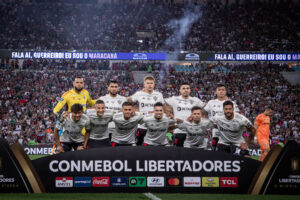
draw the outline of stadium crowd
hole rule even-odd
[[[109,80],[117,80],[120,86],[120,94],[124,96],[130,96],[143,87],[142,85],[136,84],[131,71],[117,70],[118,71],[98,70],[61,70],[61,66],[53,65],[53,68],[49,68],[47,61],[39,64],[41,70],[32,70],[28,64],[30,70],[16,70],[11,68],[3,70],[0,76],[0,84],[3,88],[0,92],[0,102],[1,110],[0,117],[1,137],[6,139],[9,143],[18,142],[24,145],[31,143],[53,143],[53,131],[55,120],[52,111],[59,98],[63,93],[71,88],[74,77],[78,74],[82,75],[85,80],[85,87],[90,93],[93,99],[103,96],[107,93],[107,84]],[[299,142],[300,130],[300,108],[299,104],[300,94],[300,85],[293,86],[288,83],[279,72],[290,70],[287,65],[269,64],[266,63],[262,64],[255,64],[223,65],[229,71],[225,72],[215,71],[219,66],[205,66],[200,73],[194,72],[176,72],[173,67],[165,68],[168,70],[157,70],[153,72],[157,80],[157,84],[156,89],[163,93],[164,98],[179,94],[179,85],[183,82],[189,82],[191,86],[192,90],[191,96],[196,96],[205,102],[216,97],[214,93],[217,83],[226,83],[228,96],[237,103],[241,112],[253,122],[256,116],[263,111],[265,105],[272,105],[275,109],[275,114],[273,115],[270,133],[274,142],[283,141],[291,132]],[[67,69],[68,63],[65,63],[63,69]]]
[[[61,3],[54,1],[33,1],[12,0],[0,2],[0,22],[1,26],[0,39],[0,49],[62,50],[67,49],[84,50],[128,51],[175,50],[204,51],[299,51],[297,29],[300,18],[297,5],[294,1],[282,1],[275,3],[277,1],[246,1],[243,5],[233,4],[222,5],[219,1],[209,1],[205,4],[201,4],[200,11],[187,10],[185,5],[173,3],[164,3],[164,1],[140,1],[136,4],[128,3],[130,1],[113,1],[114,3],[99,4],[77,3]],[[193,25],[187,37],[175,47],[178,41],[174,40],[173,29],[168,25],[173,19],[177,20],[193,11],[199,18]],[[141,38],[137,32],[143,32],[147,37]]]

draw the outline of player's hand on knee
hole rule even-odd
[[[77,150],[83,150],[86,149],[82,146],[79,146],[78,145]]]
[[[57,154],[62,153],[64,152],[64,151],[63,147],[60,145],[58,145],[57,148],[56,153],[59,153]]]

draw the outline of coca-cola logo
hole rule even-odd
[[[109,187],[109,177],[93,177],[92,182],[93,180],[93,187]]]

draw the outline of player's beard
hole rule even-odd
[[[115,93],[111,93],[113,92],[109,91],[111,97],[112,95],[113,97],[117,96],[117,92]]]
[[[80,93],[81,92],[83,88],[79,89],[76,87],[74,87],[75,91],[78,93]]]
[[[233,112],[227,112],[229,113],[225,113],[225,117],[228,119],[232,119],[233,117]]]

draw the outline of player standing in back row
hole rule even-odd
[[[216,116],[224,116],[223,103],[229,99],[226,95],[226,89],[225,85],[221,84],[218,84],[216,89],[215,92],[217,98],[209,101],[208,102],[204,108],[204,109],[207,113],[209,118]],[[215,151],[219,140],[219,133],[218,129],[214,128],[213,130],[212,128],[212,147]],[[233,103],[235,112],[239,112],[239,109],[236,103],[234,101]]]
[[[130,102],[138,102],[139,106],[139,111],[143,113],[144,115],[153,112],[154,106],[155,103],[160,102],[164,104],[163,94],[159,92],[154,90],[155,86],[155,81],[154,77],[150,76],[146,76],[144,79],[144,86],[143,90],[136,92],[135,94],[128,98],[129,103]],[[142,145],[147,129],[143,124],[142,124],[138,126],[137,135],[137,145]]]
[[[127,101],[126,97],[122,96],[118,94],[120,87],[119,89],[119,85],[116,81],[112,80],[109,82],[108,89],[108,94],[99,98],[99,100],[102,100],[105,104],[106,109],[109,110],[110,110],[115,114],[121,111],[122,107],[122,104]],[[110,122],[108,126],[108,134],[111,138],[111,133],[112,135],[115,131],[115,126],[114,122]]]
[[[190,95],[191,91],[190,85],[187,83],[182,83],[180,87],[180,96],[174,96],[167,99],[165,99],[166,104],[172,108],[173,110],[174,115],[174,119],[187,120],[188,117],[190,117],[192,108],[195,106],[197,106],[201,108],[203,108],[205,104],[199,99],[195,97],[191,97]],[[177,128],[177,129],[174,130],[174,137],[175,139],[174,144],[177,146],[182,147],[185,139],[186,137],[187,132],[184,131]]]

